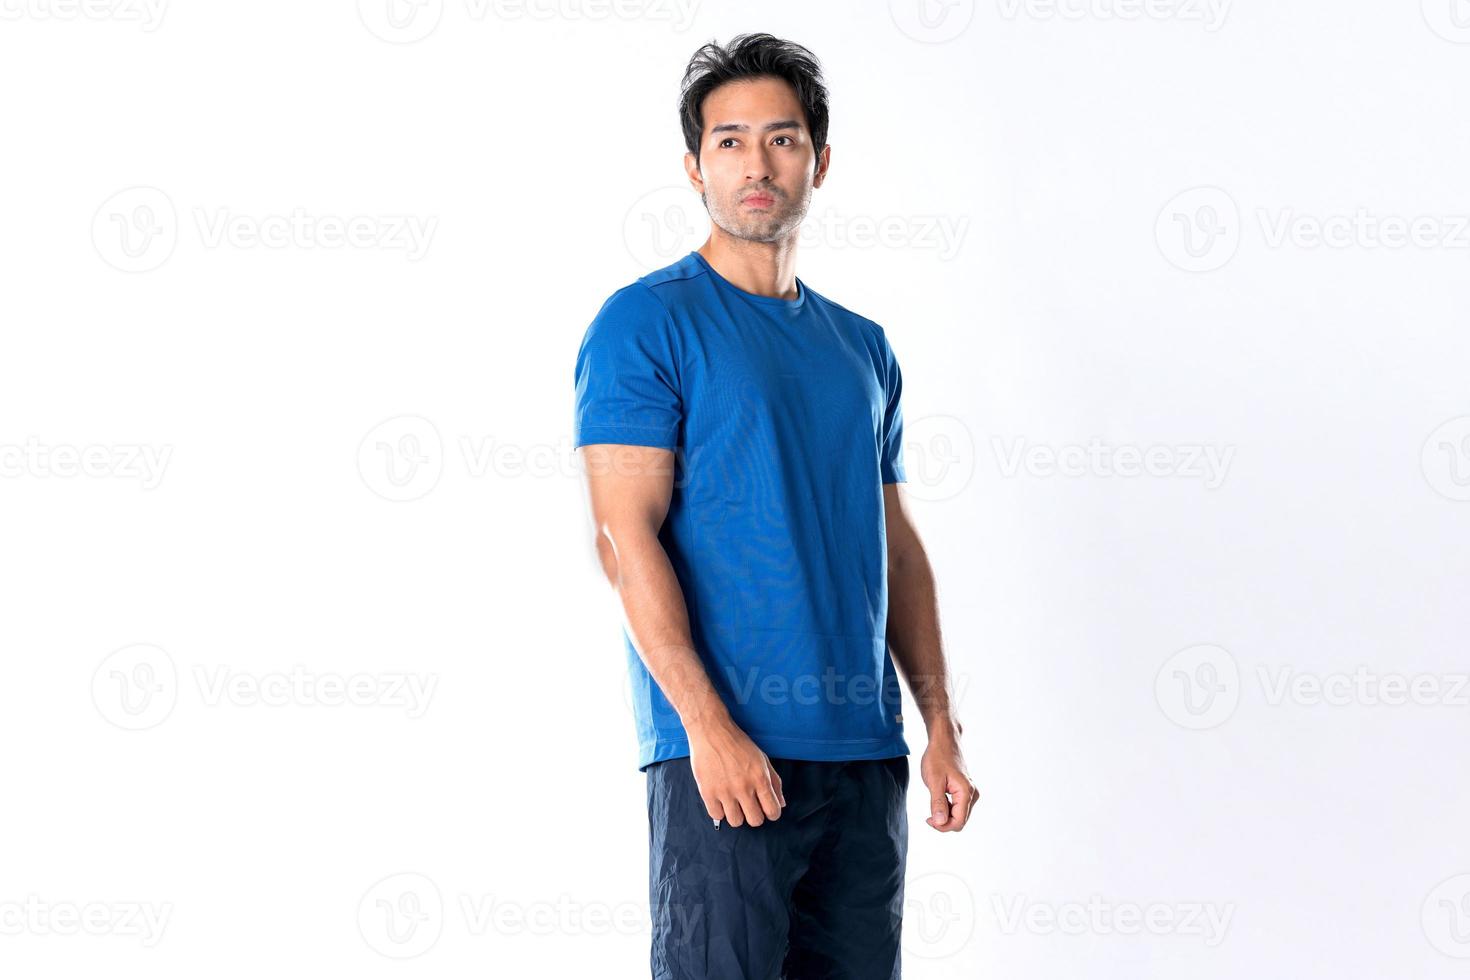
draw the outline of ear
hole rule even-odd
[[[830,166],[831,150],[830,144],[825,144],[818,155],[814,173],[813,184],[814,188],[820,187],[824,181]]]
[[[696,192],[703,195],[705,188],[697,157],[693,152],[686,152],[684,159],[686,174]]]

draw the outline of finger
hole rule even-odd
[[[707,812],[712,820],[717,821],[725,819],[725,810],[720,800],[714,797],[702,797]]]
[[[931,794],[931,816],[925,821],[937,829],[943,829],[950,817],[950,807],[949,802],[942,790],[933,790]]]
[[[963,829],[967,822],[973,801],[973,787],[966,783],[957,783],[952,793],[953,801],[952,811],[953,817],[948,828],[951,832],[957,832]]]
[[[746,824],[752,827],[758,827],[766,820],[765,813],[756,792],[748,791],[740,796],[739,802],[743,810]]]
[[[762,811],[765,818],[772,820],[778,820],[781,814],[781,807],[774,788],[768,783],[757,787],[756,793],[758,804]]]
[[[769,770],[773,789],[781,807],[785,808],[786,802],[781,777],[774,767],[770,765]]]
[[[745,822],[744,812],[737,799],[733,797],[722,797],[721,802],[723,806],[725,820],[730,827],[741,827]]]

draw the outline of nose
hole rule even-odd
[[[751,150],[746,154],[744,162],[745,166],[747,181],[753,183],[770,180],[773,176],[768,153],[768,148],[763,144],[755,144]]]

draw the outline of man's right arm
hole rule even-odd
[[[684,595],[659,536],[671,502],[675,454],[663,448],[606,443],[581,446],[595,529],[596,549],[603,571],[620,598],[629,634],[648,671],[679,716],[689,740],[692,770],[710,816],[736,826],[778,819],[785,803],[779,778],[768,758],[733,721],[694,648]]]

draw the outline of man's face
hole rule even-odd
[[[714,223],[730,236],[750,241],[775,242],[795,233],[809,208],[812,190],[823,182],[829,158],[829,149],[814,147],[802,107],[789,83],[778,79],[762,78],[726,83],[713,90],[704,100],[700,158],[696,166],[693,153],[686,154],[686,168]],[[813,169],[820,153],[821,166]]]

